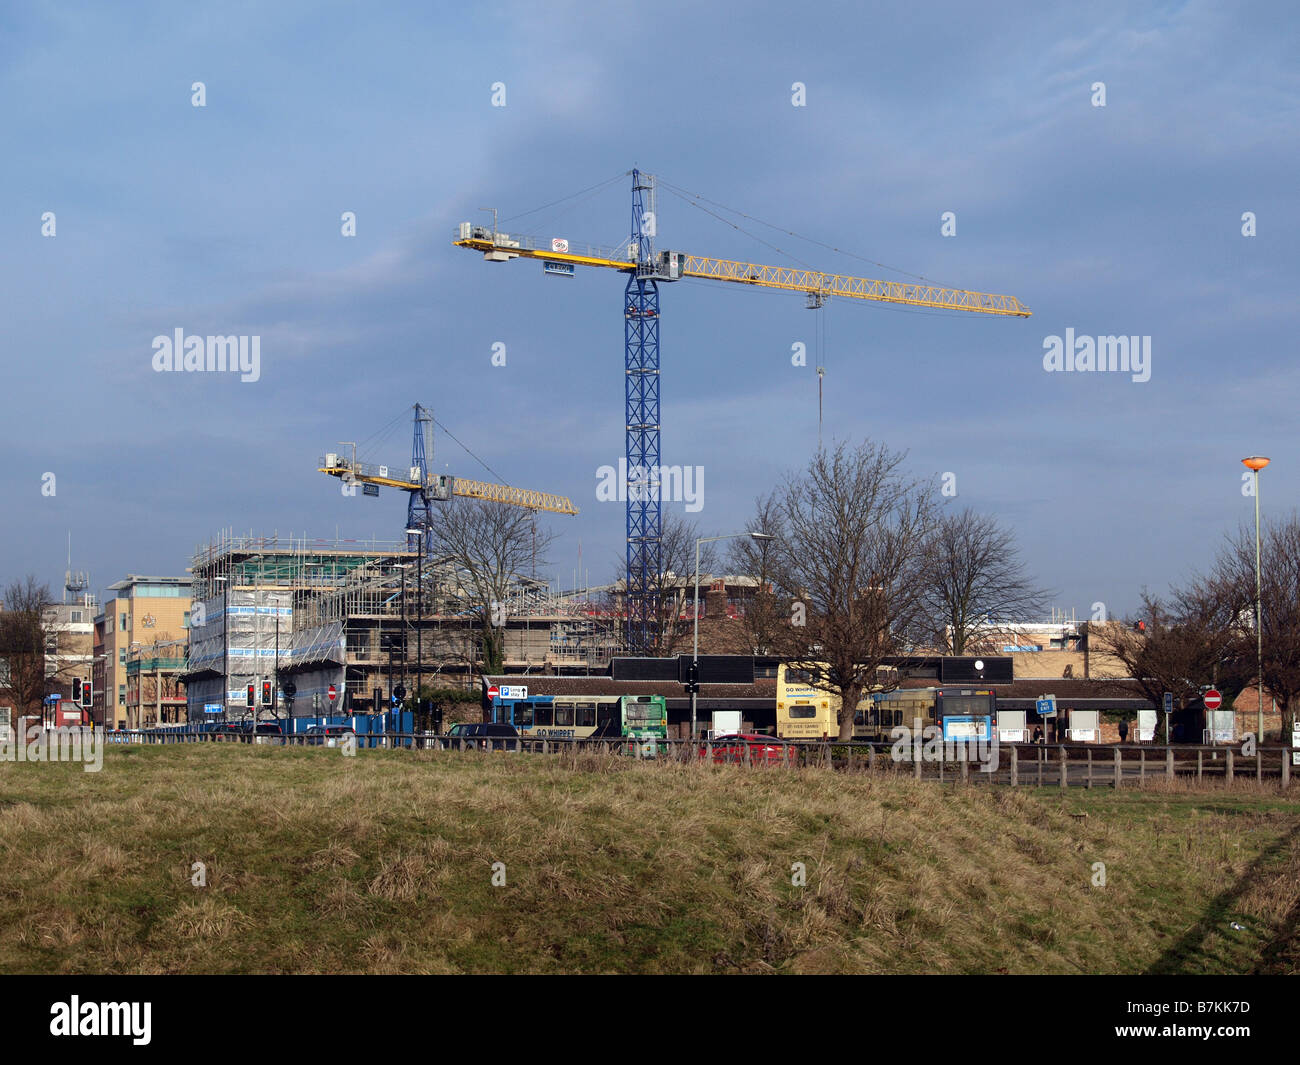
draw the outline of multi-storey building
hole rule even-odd
[[[150,719],[161,722],[162,707],[184,706],[183,695],[176,699],[175,680],[184,669],[183,652],[176,654],[175,641],[185,641],[190,622],[190,578],[129,575],[111,586],[101,614],[94,621],[94,719],[110,728],[141,728]],[[161,680],[164,673],[173,679],[170,696],[165,682],[157,693],[150,689],[146,701],[140,679],[143,673]],[[135,702],[128,699],[132,676],[136,677]],[[134,672],[129,667],[132,653],[136,651]]]

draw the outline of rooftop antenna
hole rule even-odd
[[[74,596],[74,603],[77,596],[86,591],[89,586],[89,580],[88,573],[79,571],[75,573],[71,570],[70,530],[67,535],[67,568],[65,572],[65,580],[63,602],[67,604],[69,593]]]

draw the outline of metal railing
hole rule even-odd
[[[940,782],[1047,787],[1123,787],[1159,780],[1204,781],[1278,780],[1284,788],[1290,785],[1293,769],[1300,769],[1300,748],[1258,746],[1250,755],[1232,747],[1197,745],[996,744],[926,743],[910,744],[864,741],[730,741],[725,737],[703,740],[574,739],[559,737],[461,737],[422,732],[378,732],[335,735],[189,731],[179,727],[106,732],[105,742],[143,744],[209,743],[252,743],[256,745],[370,749],[399,749],[429,751],[484,751],[541,755],[584,754],[686,763],[740,764],[763,768],[819,768],[847,772],[881,772]]]

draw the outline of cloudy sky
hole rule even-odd
[[[411,405],[421,401],[493,474],[439,429],[437,470],[570,495],[582,515],[548,520],[559,534],[548,569],[568,587],[581,550],[593,582],[609,578],[624,539],[623,505],[596,501],[597,470],[623,455],[623,276],[603,269],[550,279],[534,261],[493,264],[451,245],[454,225],[497,207],[503,231],[610,245],[628,235],[632,166],[660,176],[659,247],[1015,295],[1034,313],[1022,320],[840,300],[811,313],[800,295],[695,280],[662,288],[663,463],[704,467],[703,532],[741,529],[757,496],[806,463],[818,442],[817,364],[825,366],[824,440],[873,439],[905,452],[916,476],[955,475],[956,503],[994,514],[1017,530],[1025,562],[1062,609],[1130,611],[1143,584],[1159,591],[1205,564],[1225,532],[1254,517],[1239,459],[1265,453],[1264,513],[1290,511],[1300,482],[1293,416],[1300,394],[1296,361],[1300,16],[1285,2],[1043,5],[749,3],[348,4],[19,4],[0,9],[0,199],[4,426],[2,576],[61,580],[67,533],[96,590],[128,573],[177,574],[217,531],[398,539],[406,497],[344,498],[316,461],[348,439],[372,462],[408,463]],[[154,371],[153,339],[175,332],[260,336],[260,377]],[[1045,340],[1073,334],[1150,336],[1150,375],[1045,371]]]

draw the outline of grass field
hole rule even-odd
[[[643,764],[585,754],[575,763],[501,754],[313,750],[199,745],[111,749],[99,774],[73,766],[0,763],[0,971],[57,973],[274,972],[1214,972],[1295,972],[1300,966],[1300,806],[1250,782],[1198,791],[1150,785],[1143,791],[959,788],[863,773]],[[195,862],[206,863],[206,887],[192,884]],[[796,862],[806,866],[806,885],[791,884]],[[493,886],[493,863],[504,863],[504,886]]]

